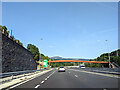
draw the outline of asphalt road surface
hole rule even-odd
[[[118,78],[105,76],[101,75],[93,74],[77,71],[72,70],[68,69],[67,68],[66,72],[58,72],[57,69],[53,69],[53,70],[36,78],[20,85],[16,87],[13,88],[118,88]]]

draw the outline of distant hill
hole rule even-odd
[[[75,58],[64,58],[59,56],[55,56],[53,57],[49,57],[50,59],[59,60],[80,60],[85,61],[89,61],[91,59],[87,59]]]
[[[49,57],[50,59],[59,60],[63,59],[64,58],[57,56],[53,56],[55,57]]]

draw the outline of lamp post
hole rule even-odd
[[[40,61],[41,55],[39,51],[39,69],[41,69],[40,65]]]
[[[39,51],[39,69],[41,69],[40,64],[41,59],[41,55]],[[39,40],[44,40],[42,38]],[[40,49],[40,51],[41,51],[41,50]]]
[[[110,63],[110,56],[108,44],[108,40],[105,40],[107,43],[108,54],[109,62],[109,68],[111,68]]]
[[[118,50],[115,52],[117,53],[116,55],[118,58]]]

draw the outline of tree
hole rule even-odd
[[[2,25],[0,25],[0,31],[2,29]]]
[[[19,42],[20,45],[23,46],[23,43]]]
[[[2,26],[2,30],[3,28],[6,32],[7,31],[7,27],[6,26]]]
[[[39,59],[39,55],[35,55],[34,59],[38,61]]]
[[[36,45],[29,44],[28,43],[27,48],[32,54],[35,60],[35,61],[39,61],[39,51],[38,47],[34,46]]]
[[[114,62],[120,66],[120,49],[117,50],[110,53],[110,61],[111,63]],[[104,61],[109,62],[108,53],[103,53],[103,54],[99,56],[101,57],[97,57],[96,59],[92,59],[89,61]],[[91,67],[109,67],[109,65],[107,64],[96,64],[93,63],[89,64],[85,64],[86,66]]]
[[[9,35],[10,31],[7,31],[7,27],[6,26],[1,26],[0,24],[0,29],[2,27],[2,30],[4,30],[4,33],[7,37]]]
[[[2,26],[2,30],[4,30],[4,34],[7,35],[8,34],[7,29],[7,27],[6,26]]]

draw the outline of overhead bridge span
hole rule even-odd
[[[108,63],[110,62],[98,61],[86,61],[74,60],[55,60],[53,61],[48,61],[48,63],[59,62],[78,62],[91,63]]]

